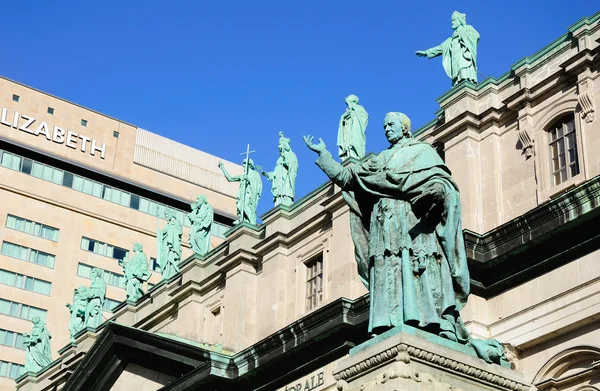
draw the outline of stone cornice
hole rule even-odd
[[[501,389],[515,391],[527,391],[532,387],[521,378],[518,373],[493,364],[487,364],[483,360],[459,353],[440,345],[404,333],[400,333],[371,346],[365,350],[364,354],[357,354],[355,359],[352,354],[341,362],[333,375],[338,382],[338,390],[345,391],[349,389],[347,383],[375,369],[395,362],[391,369],[393,373],[386,372],[382,381],[398,378],[405,378],[420,382],[417,369],[407,365],[413,360],[432,367],[441,368],[462,378],[471,379],[475,382],[487,384],[495,389]]]
[[[557,267],[573,259],[576,253],[584,254],[600,247],[600,229],[596,228],[600,219],[600,175],[568,190],[547,202],[512,220],[484,234],[479,234],[468,230],[464,231],[465,240],[471,273],[472,291],[480,296],[489,297],[526,280],[548,271],[548,268]],[[581,230],[582,224],[586,224],[586,230]],[[576,237],[570,232],[578,232]]]

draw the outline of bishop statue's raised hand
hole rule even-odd
[[[313,138],[315,137],[308,135],[304,136],[303,136],[305,143],[306,144],[308,148],[317,153],[320,155],[323,151],[326,151],[326,146],[324,142],[321,138],[317,139],[320,141],[319,142],[318,144],[313,144]]]

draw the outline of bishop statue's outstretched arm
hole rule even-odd
[[[303,137],[308,148],[318,153],[319,157],[316,162],[319,167],[332,181],[345,190],[351,190],[353,186],[353,177],[350,169],[343,166],[334,160],[330,152],[326,150],[326,146],[322,139],[319,138],[319,144],[313,144],[313,136],[308,135]]]

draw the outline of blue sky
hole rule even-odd
[[[439,58],[431,60],[416,57],[414,51],[437,45],[451,34],[450,15],[455,9],[467,14],[467,21],[481,33],[478,60],[480,73],[486,76],[500,76],[522,57],[532,54],[563,34],[571,24],[600,10],[596,0],[562,2],[542,0],[522,1],[382,1],[326,0],[241,2],[231,1],[152,1],[44,2],[40,0],[11,2],[3,5],[1,74],[15,80],[237,163],[248,142],[255,151],[254,160],[270,171],[277,158],[278,131],[284,131],[299,159],[298,196],[303,196],[327,179],[314,164],[315,155],[304,147],[301,135],[309,133],[323,138],[331,151],[335,151],[338,121],[345,108],[344,98],[353,92],[371,116],[367,132],[367,151],[379,151],[387,146],[381,125],[386,111],[402,111],[412,119],[414,130],[431,120],[439,107],[435,99],[451,87]],[[266,179],[259,209],[260,214],[273,207],[269,184]]]

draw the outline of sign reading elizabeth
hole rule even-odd
[[[0,116],[0,124],[31,134],[35,136],[44,135],[47,141],[51,141],[58,144],[63,144],[72,149],[78,149],[84,153],[89,153],[95,157],[97,151],[101,159],[105,159],[106,147],[105,143],[99,144],[95,139],[70,131],[65,130],[56,125],[52,126],[42,121],[38,121],[33,117],[15,112],[10,117],[7,108],[2,108]]]

